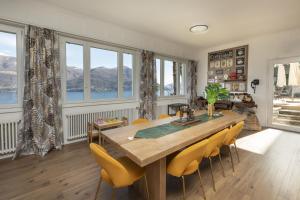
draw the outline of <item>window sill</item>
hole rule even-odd
[[[123,104],[127,104],[129,103],[134,104],[138,104],[138,100],[135,98],[132,98],[128,99],[119,99],[115,100],[111,99],[103,100],[99,100],[84,102],[73,102],[65,103],[63,104],[63,108],[81,107],[94,106],[101,106],[110,105]]]

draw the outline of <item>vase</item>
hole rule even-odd
[[[214,104],[208,104],[208,116],[211,117],[213,116],[214,106]]]

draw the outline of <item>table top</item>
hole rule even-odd
[[[117,121],[108,122],[98,123],[94,122],[94,126],[98,129],[102,129],[115,127],[123,125],[124,122],[121,120],[115,120]]]
[[[106,140],[107,140],[111,143],[137,164],[142,167],[150,164],[160,159],[165,157],[170,154],[207,137],[233,124],[246,119],[246,116],[230,111],[222,111],[224,116],[180,131],[161,137],[154,139],[135,138],[132,140],[127,139],[130,137],[134,137],[137,131],[171,122],[179,117],[174,117],[158,120],[154,120],[149,123],[144,124],[132,125],[104,131],[102,133]],[[199,111],[196,115],[204,114],[207,111]]]

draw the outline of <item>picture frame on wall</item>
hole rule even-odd
[[[241,56],[245,56],[245,48],[238,48],[240,49],[236,49],[236,55],[237,57]]]
[[[239,85],[239,89],[237,89],[241,92],[247,91],[246,90],[246,84],[244,82],[240,82]]]
[[[224,71],[221,69],[217,70],[216,71],[216,75],[222,75],[223,77]]]
[[[215,68],[215,62],[213,61],[210,62],[210,67],[211,69]]]
[[[227,68],[232,68],[233,66],[233,59],[231,58],[226,60],[226,64]]]
[[[215,63],[214,67],[216,68],[220,68],[220,60],[216,60],[218,61],[215,61]]]
[[[221,68],[226,68],[227,64],[227,63],[226,59],[222,59],[221,62]]]
[[[245,58],[243,57],[239,58],[236,58],[236,65],[244,65],[245,63]]]
[[[231,91],[231,83],[225,83],[225,88],[230,91]]]
[[[244,74],[244,66],[239,66],[237,67],[236,68],[236,72],[239,76],[239,74]]]

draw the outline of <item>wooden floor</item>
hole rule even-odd
[[[213,192],[209,169],[207,162],[202,163],[201,169],[205,191],[208,199],[215,200],[270,200],[274,199],[283,200],[300,200],[300,134],[281,131],[271,129],[267,129],[261,132],[249,134],[249,132],[243,134],[238,143],[241,161],[238,165],[235,155],[234,158],[236,169],[236,174],[232,173],[229,157],[225,155],[223,157],[224,165],[227,177],[223,178],[219,164],[216,159],[213,164],[215,175],[217,182],[216,184],[217,192]],[[99,170],[90,153],[86,142],[81,142],[76,144],[68,145],[61,151],[56,151],[52,152],[43,159],[32,156],[24,157],[14,161],[8,159],[0,161],[0,200],[6,200],[12,199],[17,200],[42,200],[55,199],[86,200],[93,199],[96,190],[96,186],[99,176]],[[186,177],[187,199],[193,200],[204,199],[200,189],[197,174]],[[180,180],[173,177],[167,177],[167,199],[182,199],[182,189]],[[124,188],[117,191],[117,199],[142,199],[131,189]],[[105,184],[102,188],[102,195],[97,199],[110,199],[111,195],[111,188]],[[109,151],[116,155],[108,144]]]

